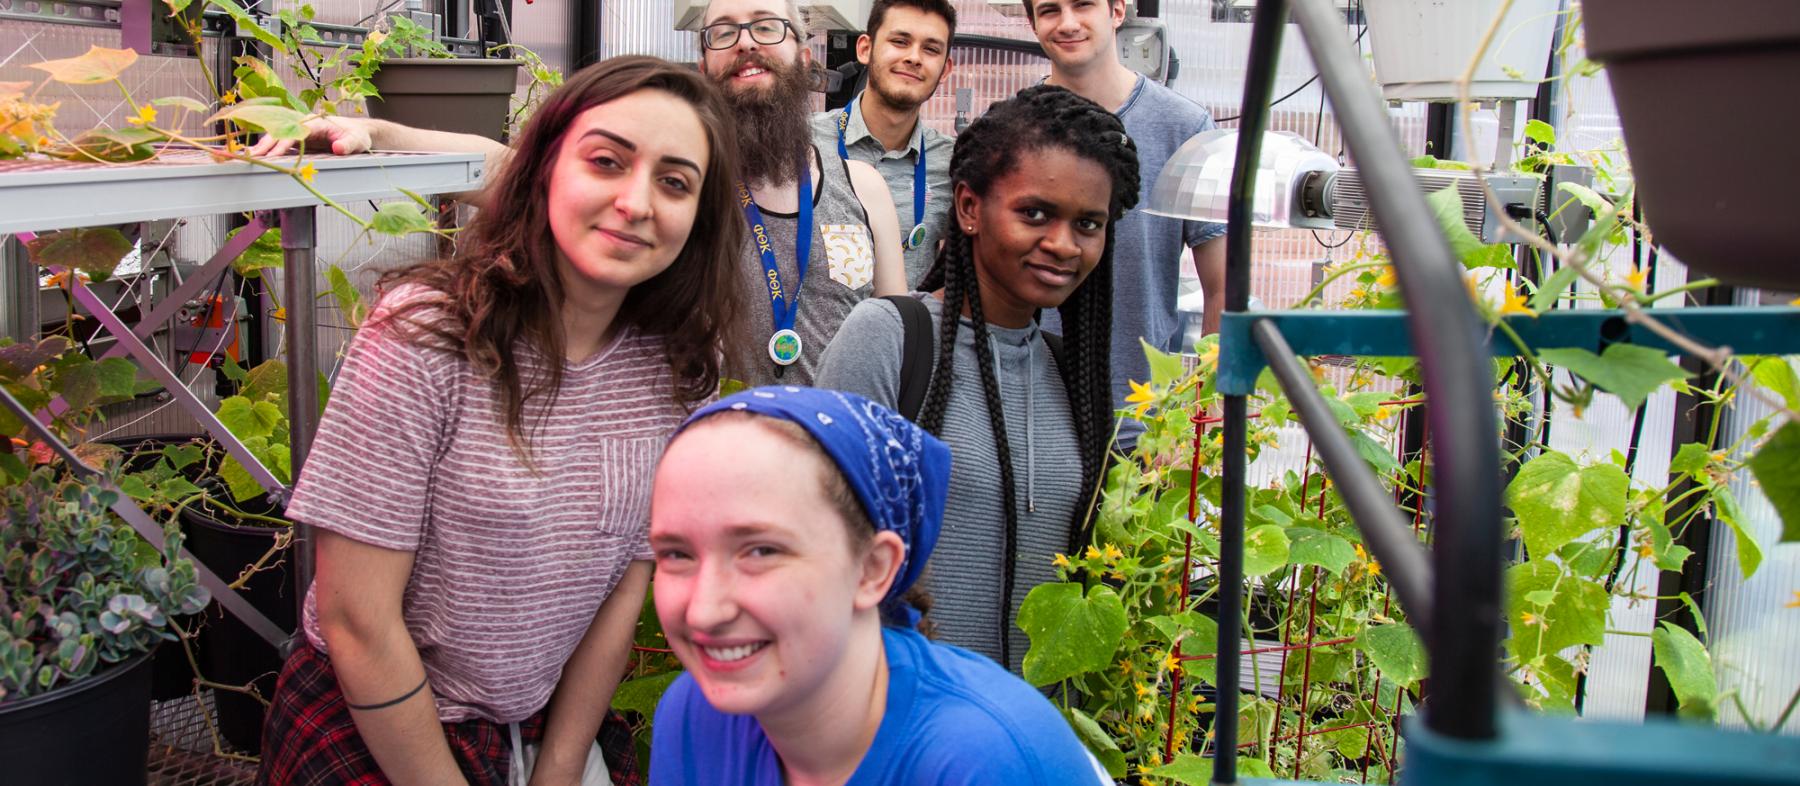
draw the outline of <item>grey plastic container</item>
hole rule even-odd
[[[1731,283],[1790,291],[1800,289],[1800,271],[1793,240],[1793,182],[1800,173],[1800,147],[1793,140],[1800,123],[1800,103],[1792,100],[1793,85],[1800,84],[1800,3],[1795,0],[1583,0],[1588,55],[1607,66],[1645,217],[1657,241],[1688,265]]]
[[[381,96],[367,100],[370,116],[409,126],[443,131],[476,134],[501,142],[511,97],[517,86],[517,73],[522,61],[510,59],[462,59],[408,58],[385,61],[371,80]]]

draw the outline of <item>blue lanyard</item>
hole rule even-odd
[[[926,147],[922,132],[914,132],[920,134],[918,152],[916,160],[913,187],[914,226],[922,225],[925,212],[926,188]],[[846,140],[846,134],[851,112],[859,105],[860,97],[845,107],[838,124],[838,148],[841,159],[848,159]],[[907,227],[904,239],[911,241],[911,230]]]
[[[801,166],[799,197],[799,219],[796,229],[796,267],[798,276],[790,292],[782,283],[775,252],[761,213],[744,184],[740,180],[738,187],[745,216],[762,261],[771,304],[773,331],[793,330],[798,310],[800,290],[808,269],[813,228],[813,197],[810,173],[810,159]]]

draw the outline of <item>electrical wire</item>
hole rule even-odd
[[[1318,80],[1319,74],[1315,72],[1313,76],[1291,91],[1269,103],[1271,108],[1297,95]],[[1215,118],[1216,123],[1232,122],[1240,119],[1241,114],[1222,118]],[[1365,24],[1353,42],[1359,44],[1369,28]]]

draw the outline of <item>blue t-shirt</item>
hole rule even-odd
[[[871,746],[846,786],[994,785],[1033,784],[1096,786],[1112,783],[1053,706],[1036,690],[988,659],[953,646],[931,642],[914,631],[884,627],[883,634],[889,677],[886,711]],[[655,717],[650,776],[651,786],[780,786],[784,780],[777,756],[754,716],[720,714],[708,702],[690,674],[682,674],[660,700]]]

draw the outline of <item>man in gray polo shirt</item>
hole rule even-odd
[[[1210,114],[1198,104],[1126,68],[1119,60],[1116,31],[1125,18],[1125,0],[1027,0],[1025,6],[1032,28],[1052,66],[1047,83],[1066,88],[1116,113],[1139,150],[1141,185],[1140,206],[1119,221],[1115,230],[1112,380],[1115,404],[1122,407],[1131,380],[1148,381],[1150,372],[1138,338],[1164,351],[1182,351],[1183,322],[1176,305],[1181,249],[1190,247],[1204,294],[1203,328],[1215,333],[1223,306],[1225,272],[1225,225],[1157,217],[1143,212],[1160,171],[1174,151],[1191,136],[1215,126]],[[1118,439],[1122,448],[1133,446],[1142,430],[1137,421],[1125,419]]]
[[[905,251],[906,284],[916,286],[933,262],[948,221],[951,202],[949,167],[954,141],[920,122],[920,109],[953,68],[948,54],[956,22],[955,10],[948,0],[876,0],[871,9],[866,33],[857,40],[857,59],[868,67],[868,86],[844,109],[815,113],[810,120],[815,142],[821,151],[838,151],[844,158],[870,163],[882,174],[892,194]]]

